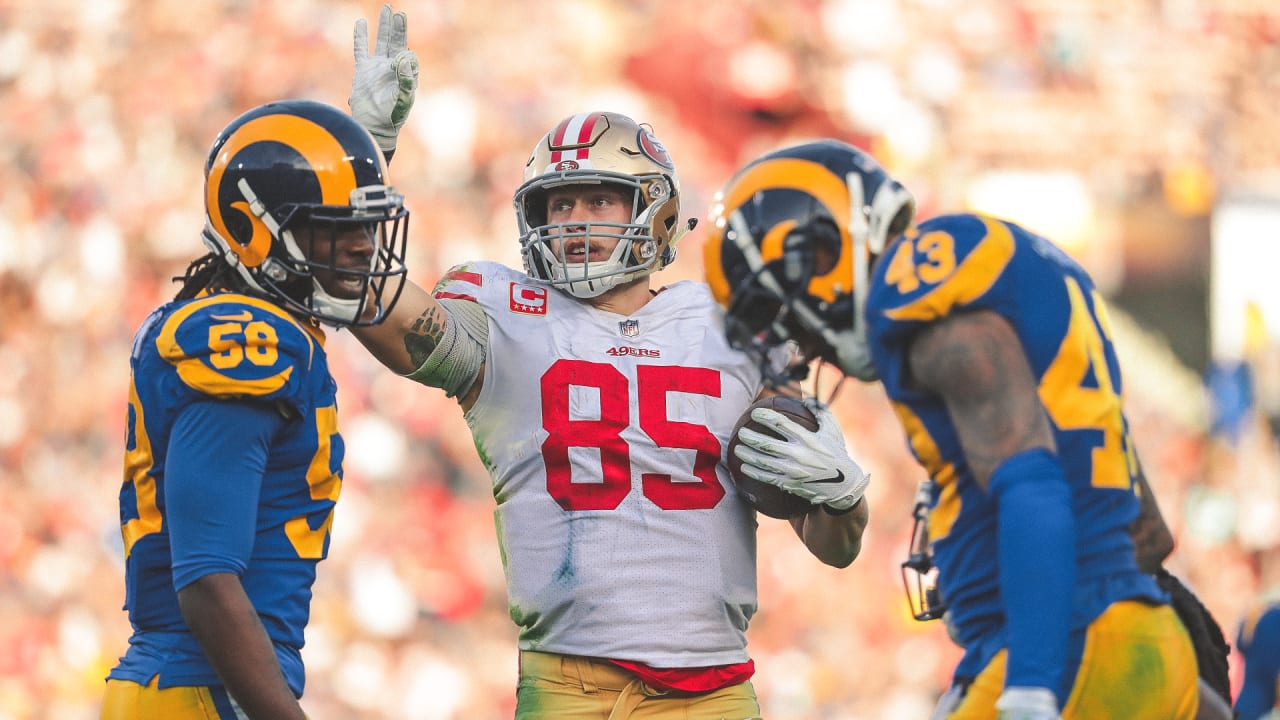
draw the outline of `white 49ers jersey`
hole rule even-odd
[[[490,325],[483,389],[466,419],[493,482],[497,530],[506,575],[511,617],[520,627],[521,649],[645,662],[652,667],[698,667],[747,661],[745,630],[757,604],[755,518],[729,479],[723,460],[733,426],[762,388],[761,373],[752,358],[727,346],[720,310],[705,286],[687,281],[668,286],[631,317],[608,313],[494,262],[459,266],[436,288],[437,297],[472,299],[484,308]]]

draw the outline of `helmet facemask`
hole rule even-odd
[[[843,293],[830,303],[815,300],[808,292],[815,279],[831,272],[839,256],[841,239],[838,230],[829,218],[821,217],[806,225],[792,229],[782,241],[782,255],[766,262],[761,256],[756,242],[740,213],[733,213],[727,235],[735,241],[752,273],[734,289],[726,318],[726,333],[732,345],[767,358],[769,348],[791,342],[805,360],[819,359],[843,368],[841,349],[855,338],[844,332],[833,330],[832,326],[853,328],[858,324],[854,297]],[[786,377],[797,379],[806,371],[797,367]]]
[[[525,168],[525,180],[513,197],[526,273],[586,300],[651,274],[675,260],[675,244],[685,229],[679,227],[679,182],[670,156],[648,127],[617,113],[587,112],[565,118],[536,144]],[[608,186],[622,190],[624,198],[631,198],[627,221],[614,223],[549,223],[547,199],[558,187]],[[607,259],[591,261],[574,257],[573,250],[592,240],[615,238],[618,244]]]
[[[674,256],[674,247],[661,248],[663,243],[654,235],[654,222],[669,222],[657,215],[667,207],[671,192],[670,181],[665,178],[645,179],[614,173],[591,173],[589,181],[571,176],[563,179],[542,178],[527,184],[517,192],[516,197],[523,234],[521,244],[527,272],[581,298],[591,298],[664,267]],[[605,185],[621,191],[624,197],[630,197],[630,222],[612,222],[578,221],[558,223],[547,222],[547,198],[551,190],[559,187]],[[618,242],[607,259],[592,262],[586,255],[580,260],[569,256],[571,250],[589,246],[592,240],[614,239]],[[675,213],[670,211],[670,222],[674,223]]]
[[[707,270],[713,290],[728,312],[727,325],[739,346],[755,343],[766,347],[792,341],[806,359],[818,359],[836,366],[846,375],[866,381],[878,379],[870,357],[863,308],[873,266],[888,244],[907,229],[914,214],[914,201],[906,190],[860,150],[836,141],[817,141],[777,151],[744,168],[718,197],[710,218],[722,236],[708,244]]]
[[[351,205],[293,204],[282,206],[275,215],[267,211],[246,179],[240,178],[238,185],[251,211],[276,240],[268,257],[254,268],[238,261],[234,253],[225,253],[249,288],[282,303],[291,311],[336,327],[373,325],[381,321],[398,299],[408,271],[404,263],[408,218],[402,196],[387,186],[369,186],[353,189]],[[367,243],[367,262],[353,262],[366,248],[350,249],[358,233]],[[206,245],[217,248],[209,242],[212,228],[205,228]]]
[[[402,206],[402,198],[396,197],[380,209],[323,206],[295,215],[296,220],[285,234],[293,236],[287,244],[292,248],[297,245],[298,236],[310,235],[310,247],[304,251],[304,263],[311,280],[310,311],[319,319],[338,325],[365,325],[378,323],[394,304],[403,288],[406,269],[403,260],[407,234],[408,217]],[[352,252],[343,245],[360,236],[366,245],[355,252],[357,260],[360,252],[368,251],[367,261],[362,265],[340,262],[344,252]],[[361,320],[371,305],[374,311],[368,319]],[[370,191],[369,187],[356,192]]]
[[[235,270],[248,292],[264,296],[293,313],[338,327],[377,324],[390,312],[402,291],[407,273],[404,261],[408,219],[403,197],[387,184],[385,161],[371,135],[347,114],[333,107],[308,101],[284,101],[260,106],[235,119],[215,140],[206,163],[206,226],[202,235],[205,245]]]

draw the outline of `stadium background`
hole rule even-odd
[[[485,257],[519,265],[510,200],[531,143],[560,117],[586,108],[619,110],[650,122],[680,166],[686,214],[700,216],[737,163],[780,142],[828,133],[871,149],[917,193],[924,215],[953,208],[991,209],[1053,236],[1089,266],[1115,304],[1134,434],[1180,546],[1169,565],[1192,584],[1231,632],[1241,612],[1275,580],[1269,558],[1280,539],[1280,469],[1275,440],[1279,322],[1268,277],[1280,233],[1266,223],[1280,187],[1280,10],[1265,0],[578,0],[524,3],[493,0],[409,0],[410,45],[422,59],[422,87],[391,172],[413,209],[411,274],[426,285],[454,262]],[[129,341],[143,315],[176,290],[169,281],[199,252],[201,168],[210,139],[231,117],[256,104],[290,95],[346,104],[354,19],[378,17],[375,0],[0,0],[0,720],[96,718],[103,676],[126,643],[117,513]],[[516,660],[485,476],[453,403],[381,370],[345,332],[330,340],[350,461],[330,559],[322,565],[305,655],[310,669],[304,705],[314,720],[510,718]],[[761,610],[749,633],[762,701],[772,720],[924,718],[957,654],[940,625],[910,621],[898,577],[918,471],[879,392],[847,383],[836,404],[859,461],[873,473],[873,519],[860,560],[839,572],[813,561],[780,521],[761,520]],[[1233,265],[1256,271],[1215,279],[1217,212],[1239,197],[1263,208],[1260,233]],[[700,231],[661,279],[701,278]],[[1239,325],[1245,330],[1220,343],[1214,324]],[[1226,304],[1214,301],[1218,287],[1237,290]]]

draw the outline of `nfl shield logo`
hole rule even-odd
[[[639,321],[634,319],[629,319],[620,322],[619,327],[621,335],[625,337],[637,337],[639,330]]]

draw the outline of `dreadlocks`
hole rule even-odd
[[[182,276],[173,276],[172,281],[183,283],[173,300],[184,300],[196,297],[202,290],[239,289],[241,284],[230,266],[215,254],[211,252],[198,258],[190,263]]]

